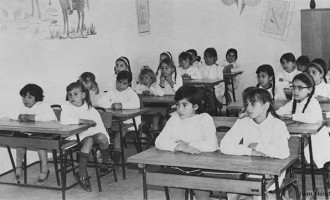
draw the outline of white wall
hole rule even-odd
[[[156,69],[160,53],[164,51],[170,51],[176,60],[179,53],[190,48],[196,49],[201,57],[206,47],[214,47],[218,50],[219,61],[223,59],[228,48],[235,47],[238,51],[238,60],[245,69],[237,94],[239,95],[244,87],[256,84],[255,71],[258,66],[265,63],[271,64],[276,71],[280,70],[279,57],[286,52],[292,52],[298,57],[301,51],[300,30],[300,9],[309,9],[309,0],[295,0],[294,13],[287,40],[283,41],[260,35],[261,19],[264,9],[268,1],[264,0],[258,5],[254,7],[246,7],[241,16],[236,5],[230,6],[224,6],[220,0],[149,0],[150,12],[151,35],[139,36],[137,29],[136,0],[90,0],[90,10],[86,10],[86,24],[95,23],[97,35],[90,36],[86,39],[78,39],[52,40],[40,38],[37,33],[41,32],[36,25],[28,31],[18,31],[12,32],[3,30],[4,19],[0,17],[0,64],[2,71],[0,75],[0,89],[2,96],[0,100],[0,115],[4,115],[20,103],[19,90],[27,83],[33,82],[39,84],[45,91],[46,100],[51,104],[63,102],[65,95],[65,88],[70,82],[75,81],[83,71],[92,71],[96,76],[100,86],[105,87],[113,73],[114,62],[121,55],[127,56],[130,60],[134,76],[136,77],[141,66],[148,65]],[[29,12],[29,5],[16,5],[24,1],[12,0],[16,2],[15,6],[8,4],[9,0],[0,0],[0,9],[14,10],[24,6],[25,12]],[[62,30],[62,15],[57,1],[53,1],[52,7],[56,9],[59,15],[57,19],[59,26],[52,26],[53,29]],[[330,2],[326,0],[317,0],[317,8],[330,7]],[[1,151],[1,160],[7,159],[7,151]],[[47,1],[41,1],[41,11],[45,11]],[[74,18],[76,13],[69,17]]]

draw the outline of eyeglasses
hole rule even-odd
[[[302,91],[300,90],[307,88],[311,88],[309,87],[305,87],[292,85],[291,87],[290,85],[290,89],[294,90],[293,91],[297,89],[298,91]]]

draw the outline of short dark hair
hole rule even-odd
[[[80,77],[84,82],[87,82],[87,79],[90,79],[91,82],[95,82],[96,80],[96,78],[94,74],[90,72],[85,72],[81,74]]]
[[[296,63],[304,66],[307,66],[310,62],[309,58],[307,56],[301,55],[303,56],[298,57],[296,61]]]
[[[228,50],[226,54],[226,58],[230,53],[233,53],[235,55],[236,59],[235,60],[239,59],[238,58],[238,53],[236,49],[232,48],[228,49]]]
[[[44,95],[43,96],[43,91],[41,87],[35,84],[28,84],[24,86],[20,91],[20,96],[25,97],[27,94],[28,93],[34,97],[35,97],[35,101],[43,101]]]
[[[192,63],[192,55],[190,53],[186,52],[185,53],[184,51],[180,53],[179,57],[179,61],[186,60],[188,59],[189,61],[190,66]]]
[[[128,71],[120,71],[117,75],[117,76],[116,80],[119,81],[124,80],[128,80],[128,83],[131,83],[132,81],[132,73]]]
[[[198,114],[203,112],[203,107],[202,101],[203,97],[201,92],[200,89],[194,86],[186,86],[184,85],[177,90],[175,94],[175,98],[174,98],[176,102],[181,101],[179,100],[185,99],[189,102],[194,105],[196,104],[198,105],[198,109],[196,111],[197,115]]]
[[[284,54],[283,54],[280,59],[280,63],[283,63],[283,60],[286,60],[288,62],[294,62],[292,63],[296,62],[295,55],[294,57],[293,53],[289,52]]]
[[[210,47],[212,48],[207,48],[204,52],[204,57],[208,56],[208,57],[212,56],[210,57],[215,57],[216,58],[216,62],[218,57],[217,54],[217,50],[216,52],[215,48]]]

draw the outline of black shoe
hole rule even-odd
[[[86,191],[87,192],[92,192],[91,186],[88,180],[88,178],[81,176],[80,177],[78,173],[76,173],[75,176],[75,178],[79,183],[82,189]]]
[[[114,164],[112,160],[111,161],[110,163],[102,163],[100,169],[100,171],[101,175],[110,173],[111,171],[115,170],[114,168]]]
[[[69,10],[69,15],[72,15],[73,11],[74,10]]]
[[[43,185],[47,180],[49,176],[50,172],[49,168],[46,172],[41,172],[38,178],[37,184],[39,185]]]

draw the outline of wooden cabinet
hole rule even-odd
[[[307,10],[301,10],[301,37],[302,55],[306,55],[312,60],[316,58],[320,58],[324,59],[327,63],[329,69],[330,53],[330,9],[309,9]]]

